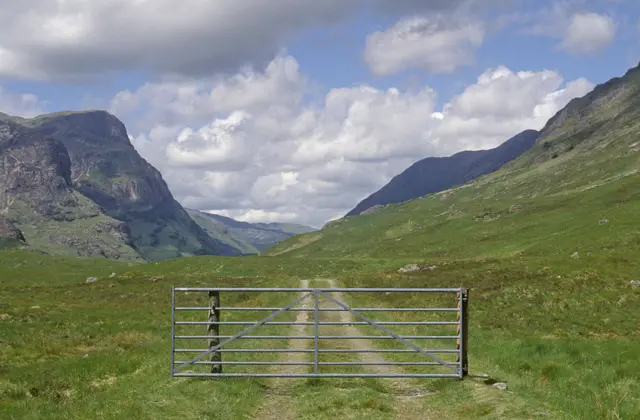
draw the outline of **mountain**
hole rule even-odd
[[[22,231],[27,242],[38,248],[51,253],[69,253],[73,255],[101,255],[112,258],[157,260],[181,256],[211,254],[238,255],[236,250],[212,238],[193,220],[173,197],[159,172],[139,155],[129,140],[125,127],[115,116],[103,111],[50,113],[29,119],[0,115],[0,214]]]
[[[640,211],[640,66],[630,70],[623,76],[599,85],[584,97],[576,98],[549,120],[530,149],[495,172],[477,178],[470,183],[399,204],[392,204],[371,214],[340,219],[327,225],[320,231],[291,238],[275,246],[268,254],[284,254],[305,259],[310,256],[364,258],[401,258],[434,261],[445,259],[525,258],[566,259],[570,255],[580,255],[590,260],[638,249],[640,233],[634,219]],[[627,261],[627,256],[611,256],[622,261]]]
[[[514,159],[533,146],[540,132],[533,130],[526,130],[511,138],[498,147],[489,150],[469,151],[460,152],[448,157],[431,157],[420,160],[398,175],[382,188],[359,203],[354,209],[347,213],[347,217],[376,209],[387,204],[403,202],[432,193],[442,191],[468,182],[481,176],[495,171],[508,162]]]
[[[232,247],[237,249],[241,254],[256,254],[266,250],[281,241],[294,235],[306,233],[316,230],[306,226],[296,224],[278,223],[250,223],[237,221],[231,218],[219,215],[187,209],[189,214],[211,237]]]

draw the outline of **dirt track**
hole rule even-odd
[[[268,393],[264,399],[263,403],[259,406],[253,418],[280,420],[296,418],[295,403],[292,398],[286,394],[292,394],[292,389],[293,381],[297,379],[283,378],[274,378],[270,380]],[[270,371],[274,373],[281,373],[285,372],[298,373],[303,373],[307,371],[308,366],[275,365],[271,367]],[[307,353],[283,353],[280,359],[281,361],[296,362],[304,362],[308,361]],[[295,350],[300,349],[306,349],[309,343],[304,340],[291,339],[288,343],[288,348]],[[308,327],[303,325],[292,325],[288,333],[290,335],[306,335],[308,331]],[[308,321],[310,312],[302,311],[296,313],[295,323],[303,323]],[[301,280],[299,288],[309,288],[309,280]],[[309,307],[311,301],[309,297],[299,306],[304,307]]]
[[[421,397],[431,393],[419,385],[415,379],[411,378],[404,379],[394,378],[382,378],[383,383],[394,396],[396,400],[394,404],[396,419],[429,419],[430,417],[422,411]],[[362,367],[372,373],[387,374],[399,374],[403,373],[402,369],[396,366],[380,365],[367,365]],[[354,349],[367,349],[375,348],[374,343],[367,339],[351,339],[345,340]],[[379,363],[388,361],[378,353],[358,353],[359,359],[363,362],[368,362]],[[353,336],[364,335],[357,326],[349,325],[342,325],[340,334]],[[353,315],[346,311],[339,311],[341,322],[350,322],[354,321]],[[331,296],[348,306],[351,305],[340,292],[331,293]],[[336,281],[331,279],[324,280],[328,287],[335,288],[339,287]]]
[[[428,398],[429,391],[420,386],[415,379],[380,378],[387,391],[394,397],[393,405],[396,419],[422,419],[437,418],[424,412],[422,398]],[[297,402],[293,393],[293,386],[296,379],[280,378],[275,378],[270,381],[268,390],[263,403],[256,411],[253,418],[281,420],[297,418],[295,409]],[[375,348],[374,343],[367,339],[347,339],[343,340],[332,340],[331,347],[338,348],[367,349]],[[348,335],[353,336],[364,335],[355,325],[335,325],[322,330],[321,335]],[[346,311],[320,312],[320,321],[333,321],[350,322],[354,321],[353,315]],[[362,366],[362,370],[372,373],[389,374],[396,374],[404,372],[399,367],[373,364]],[[284,353],[281,360],[301,362],[312,361],[311,353]],[[357,353],[357,360],[369,363],[379,363],[387,361],[377,353]],[[271,372],[305,372],[310,371],[309,366],[285,366],[272,366]],[[295,325],[289,331],[289,335],[312,335],[312,327]],[[308,340],[290,340],[288,346],[292,349],[305,349],[311,347],[312,342]],[[340,287],[334,279],[318,279],[313,286],[333,288]],[[307,322],[310,318],[309,312],[297,311],[296,322],[300,323]],[[336,292],[331,295],[339,301],[349,305],[342,293]],[[337,307],[334,303],[321,300],[321,307]],[[301,280],[300,287],[305,288],[311,287],[308,280]],[[312,299],[304,301],[303,307],[309,307],[312,303]]]

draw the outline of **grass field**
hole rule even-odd
[[[199,257],[136,265],[103,260],[61,259],[23,251],[2,251],[2,297],[0,301],[0,418],[14,419],[103,418],[274,418],[293,413],[301,419],[350,418],[495,418],[632,419],[640,417],[640,347],[638,319],[640,292],[628,284],[629,271],[617,271],[617,277],[600,276],[594,268],[584,268],[574,261],[562,268],[539,269],[533,260],[526,271],[520,261],[459,262],[442,265],[432,271],[403,276],[395,272],[405,261],[311,260],[270,257],[227,258]],[[484,383],[485,378],[412,380],[404,384],[385,379],[289,380],[227,378],[214,380],[169,377],[171,285],[206,286],[296,286],[304,279],[333,278],[343,286],[466,286],[471,288],[470,344],[470,373],[484,373],[494,380],[507,382],[510,389],[504,393]],[[255,304],[281,304],[291,296],[259,295]],[[355,306],[376,303],[373,296],[344,296]],[[328,287],[326,282],[310,280],[311,286]],[[87,276],[99,277],[95,283],[85,283]],[[385,305],[398,304],[390,294]]]
[[[454,205],[441,195],[400,205],[388,211],[343,222],[342,234],[335,226],[314,234],[318,239],[293,238],[281,246],[295,250],[271,257],[197,257],[142,264],[96,259],[54,257],[4,246],[0,257],[0,419],[187,418],[292,418],[311,419],[346,418],[521,419],[542,418],[575,419],[640,419],[640,288],[631,286],[630,280],[640,278],[638,229],[633,220],[638,211],[636,175],[630,175],[594,188],[578,190],[571,195],[547,196],[520,202],[522,209],[507,212],[513,203],[506,200],[482,213],[482,206],[471,201],[461,218]],[[488,374],[491,380],[508,382],[509,390],[503,393],[484,383],[486,378],[398,381],[370,379],[318,380],[227,379],[217,380],[170,378],[170,286],[296,286],[306,278],[312,285],[327,286],[321,279],[333,279],[342,286],[395,287],[470,287],[470,372]],[[393,294],[380,303],[370,296],[345,296],[354,306],[404,304]],[[396,270],[409,262],[438,266],[433,270],[401,275]],[[257,303],[280,305],[291,296],[265,295]],[[472,216],[503,208],[502,216],[476,220]],[[430,218],[449,208],[453,214]],[[414,231],[422,225],[430,234]],[[98,281],[86,283],[94,275]]]
[[[640,278],[640,230],[636,220],[640,211],[639,118],[640,73],[637,69],[569,106],[572,110],[544,140],[503,169],[466,185],[386,208],[368,215],[334,221],[322,230],[287,239],[261,257],[193,257],[143,264],[94,259],[53,257],[0,245],[0,419],[205,419],[279,418],[320,419],[576,419],[636,420],[640,418],[640,288],[631,282]],[[364,379],[310,380],[170,378],[170,286],[300,286],[465,287],[470,289],[469,363],[471,374],[467,379],[393,380]],[[342,295],[352,306],[445,305],[438,297],[385,295],[384,303],[371,295]],[[252,297],[254,304],[281,305],[292,297],[274,294]],[[410,262],[437,267],[432,270],[400,275],[397,270]],[[336,339],[327,345],[361,348],[372,343]],[[501,391],[490,385],[496,381],[506,382],[509,390]],[[299,343],[274,341],[268,345],[296,347]],[[417,320],[416,315],[407,314],[397,320]],[[251,301],[248,296],[238,295],[238,303]],[[224,296],[224,304],[234,304],[233,297]],[[223,314],[230,321],[239,314]],[[408,327],[398,333],[417,331]],[[336,335],[351,331],[336,329]],[[99,278],[86,284],[87,277]]]

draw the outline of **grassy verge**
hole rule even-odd
[[[173,418],[249,418],[263,395],[264,380],[226,378],[214,381],[186,378],[169,378],[171,285],[181,285],[258,286],[276,283],[287,285],[287,278],[261,278],[241,279],[211,275],[193,276],[187,279],[179,273],[163,269],[164,277],[148,274],[138,267],[127,273],[122,272],[133,268],[126,265],[102,261],[102,265],[86,260],[56,260],[60,283],[45,285],[43,279],[45,267],[54,268],[55,262],[44,257],[42,264],[25,271],[33,276],[4,278],[5,285],[0,304],[0,418],[6,419]],[[256,296],[254,303],[264,305],[281,305],[286,297],[270,294]],[[85,283],[86,277],[97,272],[108,272],[113,269],[120,272],[116,277],[102,276],[94,283]],[[227,305],[247,304],[247,296],[225,296]],[[238,345],[251,346],[267,344],[252,342]],[[205,341],[186,345],[207,346]],[[203,327],[190,332],[207,333]],[[236,330],[226,329],[223,334],[231,334]],[[283,343],[273,342],[267,345],[283,346]],[[207,305],[204,295],[200,304]]]
[[[589,263],[565,259],[541,263],[534,259],[488,260],[440,264],[435,270],[402,276],[394,272],[405,260],[391,261],[263,258],[191,258],[141,265],[121,263],[100,259],[55,258],[35,253],[11,250],[0,253],[2,292],[0,296],[0,418],[14,419],[155,418],[251,418],[263,403],[275,396],[271,379],[213,379],[169,378],[170,286],[257,286],[282,287],[298,285],[300,278],[335,277],[346,287],[455,287],[461,285],[471,288],[470,365],[472,372],[481,372],[510,385],[507,392],[497,391],[477,378],[418,381],[417,390],[436,392],[410,401],[434,418],[521,418],[628,419],[640,417],[640,367],[639,314],[631,309],[640,307],[640,291],[627,283],[636,268],[632,265],[611,265],[615,253],[595,257]],[[334,379],[330,380],[293,380],[286,387],[282,405],[293,408],[300,419],[347,418],[395,418],[406,401],[384,380]],[[382,301],[370,295],[346,296],[353,306],[405,305],[449,305],[453,303],[391,294]],[[291,295],[266,294],[261,296],[223,296],[225,305],[265,304],[279,306],[293,299]],[[238,341],[237,346],[288,347],[287,341]],[[235,360],[275,361],[277,356],[239,354]],[[281,327],[260,327],[251,334],[286,333]],[[416,314],[392,315],[395,320],[417,320]],[[322,346],[345,346],[347,339],[321,343]],[[400,334],[422,334],[413,327],[401,327]],[[201,320],[206,314],[184,313],[188,319]],[[224,320],[240,320],[241,313],[227,313]],[[235,326],[222,331],[229,336],[241,329]],[[361,327],[362,334],[376,335],[370,327]],[[331,359],[355,361],[352,354]],[[188,342],[188,346],[207,347],[205,342]],[[99,278],[95,283],[84,282],[90,275]],[[237,366],[224,371],[240,371],[249,367]],[[199,325],[189,332],[206,333]],[[360,367],[344,367],[341,371],[357,371]],[[254,371],[267,370],[267,366],[254,366]],[[404,354],[393,360],[409,361]],[[295,312],[278,319],[293,319]],[[266,313],[250,315],[254,321]],[[389,339],[382,346],[396,345]]]
[[[464,285],[471,288],[470,337],[470,370],[485,373],[494,380],[507,382],[510,390],[504,394],[490,388],[479,392],[487,401],[478,401],[476,383],[463,392],[449,381],[425,381],[425,385],[442,391],[429,401],[456,418],[529,418],[546,413],[554,418],[595,419],[628,419],[640,417],[640,365],[639,314],[629,308],[639,307],[640,293],[621,282],[617,283],[588,270],[562,274],[564,279],[563,287],[549,277],[547,270],[528,274],[506,265],[499,269],[493,263],[473,267],[465,264],[440,267],[436,271],[405,276],[390,274],[365,277],[353,275],[342,280],[350,286],[401,287],[436,287]],[[416,294],[410,297],[391,294],[386,297],[385,305],[429,304],[435,307],[446,305],[445,298],[425,298]],[[358,305],[381,304],[371,295],[355,295],[350,298]],[[402,319],[418,320],[420,315],[408,312]],[[415,328],[403,327],[397,333],[416,333]],[[493,276],[481,275],[483,271],[494,271]],[[505,280],[502,284],[495,281],[502,276]]]

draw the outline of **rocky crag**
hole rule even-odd
[[[212,254],[237,255],[238,251],[224,243],[211,238],[187,213],[173,197],[160,173],[137,153],[130,141],[124,125],[115,116],[103,111],[87,111],[49,114],[27,119],[0,114],[0,213],[8,223],[20,230],[25,240],[35,247],[49,253],[115,258],[157,260],[182,256]]]

